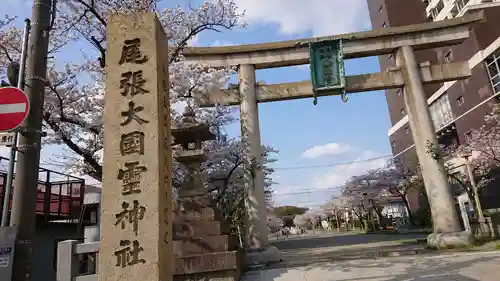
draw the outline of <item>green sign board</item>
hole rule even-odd
[[[333,40],[329,40],[314,42],[309,42],[310,60],[311,77],[314,93],[325,91],[334,91],[341,95],[343,100],[347,100],[345,93],[345,76],[344,61],[342,47],[342,39],[335,39]],[[314,103],[316,105],[316,95]]]

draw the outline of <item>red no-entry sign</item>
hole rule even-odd
[[[24,121],[28,114],[29,110],[29,101],[27,97],[24,92],[17,88],[13,87],[5,87],[0,89],[0,132],[10,131],[17,128]]]

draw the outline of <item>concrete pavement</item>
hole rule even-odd
[[[270,266],[273,268],[304,266],[320,262],[328,262],[366,258],[397,255],[397,253],[412,254],[416,254],[425,251],[426,244],[417,244],[417,239],[425,238],[425,234],[406,234],[402,235],[374,234],[360,234],[352,233],[347,235],[343,234],[331,233],[328,235],[324,234],[318,236],[302,237],[294,239],[286,240],[273,241],[272,244],[281,250],[283,262]]]
[[[500,280],[500,251],[480,252],[447,254],[431,255],[423,255],[400,257],[366,259],[335,262],[326,262],[294,267],[269,269],[247,272],[241,281],[496,281]]]
[[[293,239],[273,241],[270,243],[281,250],[283,261],[258,270],[254,269],[245,274],[241,281],[391,281],[500,281],[500,252],[475,252],[445,253],[428,250],[425,243],[417,243],[417,239],[425,238],[427,234],[375,234],[337,233],[320,233],[316,236],[304,236]]]

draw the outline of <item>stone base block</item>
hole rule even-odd
[[[238,244],[237,235],[216,235],[218,236],[195,237],[174,241],[173,242],[174,255],[177,257],[181,257],[206,253],[217,252],[224,252],[229,251],[236,250]]]
[[[178,201],[179,207],[181,211],[196,210],[200,210],[207,207],[214,207],[215,205],[213,199],[207,196],[189,196],[187,197],[182,197],[178,199]]]
[[[205,207],[193,210],[189,210],[179,211],[174,214],[175,216],[183,219],[192,220],[201,220],[214,221],[212,220],[220,221],[224,220],[223,214],[220,210],[210,207]]]
[[[467,247],[473,244],[474,240],[474,237],[471,231],[463,231],[463,232],[447,233],[434,233],[430,234],[427,238],[427,243],[429,247],[436,249],[445,249],[462,248]]]
[[[186,275],[218,271],[234,270],[238,269],[240,262],[241,251],[229,251],[231,252],[208,253],[204,254],[181,257],[177,257],[174,261],[175,269],[174,275]]]
[[[181,240],[186,238],[195,237],[212,236],[224,234],[229,234],[230,230],[230,225],[225,222],[214,221],[194,220],[190,220],[176,219],[174,222],[174,227],[173,240]]]
[[[263,266],[269,264],[281,262],[282,260],[280,250],[273,246],[270,246],[264,249],[252,250],[247,250],[245,258],[245,266],[250,267],[259,266]]]
[[[238,281],[241,275],[241,271],[239,267],[239,269],[214,272],[200,273],[196,274],[182,275],[174,275],[173,281]]]

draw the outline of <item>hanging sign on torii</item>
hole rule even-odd
[[[336,39],[326,40],[308,42],[310,58],[311,80],[313,88],[313,92],[314,104],[317,105],[317,93],[326,91],[331,93],[332,91],[341,95],[343,101],[347,102],[347,96],[345,91],[346,83],[342,42],[341,37]]]

